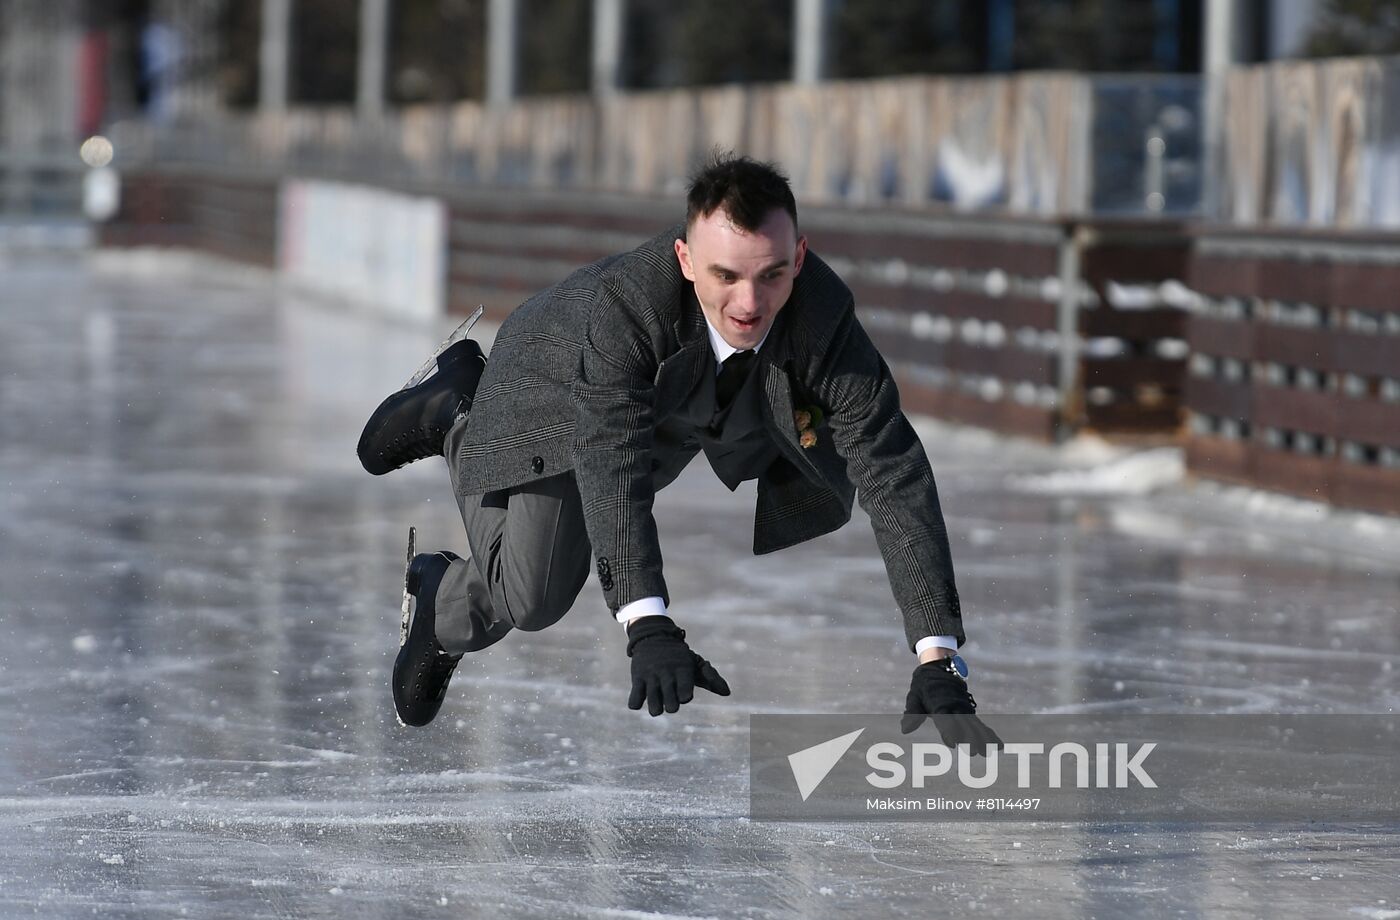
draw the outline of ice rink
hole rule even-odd
[[[424,462],[381,479],[364,474],[353,453],[363,419],[424,360],[446,328],[413,328],[282,290],[269,276],[200,258],[138,254],[0,256],[0,917],[837,917],[1400,917],[1400,827],[1268,825],[1192,827],[1026,823],[766,823],[748,820],[748,718],[751,713],[899,711],[913,665],[868,524],[861,513],[840,533],[769,557],[751,556],[752,489],[729,494],[700,460],[657,503],[674,615],[735,689],[725,701],[702,693],[676,717],[628,712],[626,641],[591,583],[564,621],[463,660],[438,720],[423,730],[398,725],[389,696],[406,530],[416,524],[421,548],[467,550],[441,461]],[[948,519],[970,642],[965,651],[982,712],[1394,712],[1400,695],[1400,524],[1185,480],[1171,449],[1125,455],[1087,441],[1056,449],[920,421]]]

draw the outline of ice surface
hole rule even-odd
[[[556,628],[515,636],[462,663],[440,718],[425,730],[399,727],[388,697],[406,530],[416,523],[423,547],[466,548],[440,462],[373,479],[359,469],[353,450],[364,417],[452,327],[409,329],[285,292],[261,275],[192,257],[10,258],[0,284],[0,916],[489,917],[1075,916],[1396,916],[1397,829],[956,824],[771,825],[747,820],[747,719],[750,712],[895,712],[913,667],[867,522],[774,557],[750,556],[752,489],[730,495],[700,463],[661,496],[657,508],[676,616],[736,690],[657,720],[627,710],[624,641],[593,585]],[[1400,560],[1392,522],[1312,509],[1304,516],[1161,472],[1162,464],[1095,447],[1058,450],[923,421],[919,427],[939,477],[967,619],[975,691],[985,712],[1394,712],[1400,656]]]

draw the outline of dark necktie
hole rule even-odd
[[[730,405],[742,386],[756,357],[756,352],[752,350],[736,352],[723,361],[716,383],[716,400],[718,409],[722,411]]]

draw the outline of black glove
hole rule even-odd
[[[944,658],[922,664],[914,670],[901,727],[903,733],[908,734],[917,729],[927,716],[931,716],[946,746],[953,747],[962,743],[970,744],[973,755],[981,755],[985,745],[1001,745],[1001,739],[975,715],[976,703],[969,690],[965,679],[954,670],[950,659]]]
[[[631,659],[632,686],[628,703],[629,709],[638,710],[646,700],[650,716],[677,712],[680,705],[692,701],[694,687],[701,687],[722,696],[731,695],[730,687],[710,663],[691,650],[684,640],[685,632],[666,616],[646,616],[632,622],[627,628],[629,640],[626,652]]]

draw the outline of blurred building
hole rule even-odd
[[[74,137],[133,113],[164,120],[201,106],[362,105],[375,106],[615,89],[631,90],[737,83],[858,79],[918,74],[967,74],[1041,70],[1107,73],[1199,73],[1207,55],[1206,24],[1227,32],[1228,56],[1235,63],[1268,60],[1336,47],[1344,54],[1349,38],[1345,26],[1314,35],[1316,14],[1322,7],[1345,19],[1347,4],[1307,0],[963,0],[776,0],[760,5],[741,0],[108,0],[7,0],[0,8],[0,144],[12,147]]]

